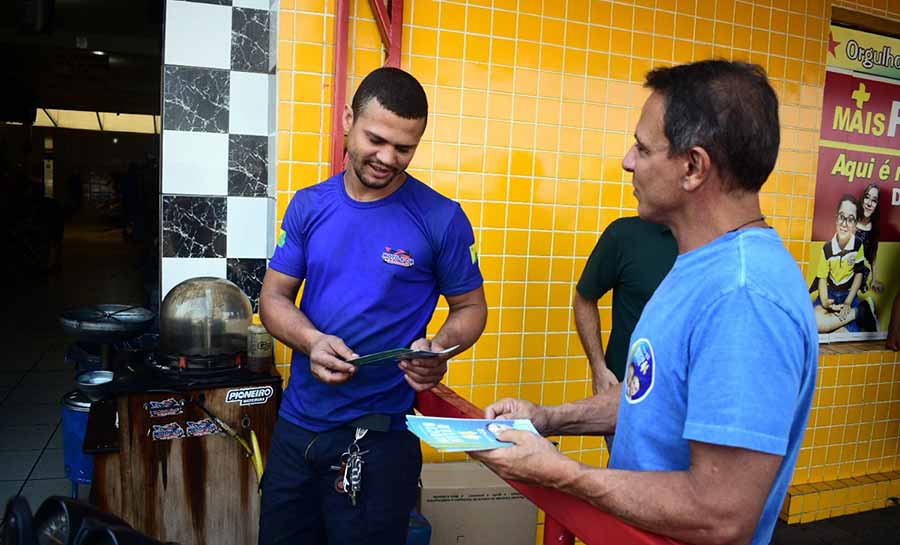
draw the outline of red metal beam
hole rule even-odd
[[[349,4],[350,0],[336,0],[335,31],[335,45],[333,75],[332,81],[333,89],[332,103],[331,160],[331,171],[333,175],[343,170],[344,162],[344,138],[342,122],[342,117],[347,99],[347,81],[349,21],[350,8]]]
[[[387,59],[385,65],[399,68],[402,39],[403,0],[387,0],[387,6],[383,0],[369,0],[383,44],[387,51]]]
[[[336,0],[335,21],[335,46],[333,75],[332,120],[330,166],[333,175],[343,170],[345,153],[342,117],[347,100],[350,0]],[[387,5],[381,0],[369,0],[375,16],[375,21],[387,52],[386,66],[400,67],[402,40],[403,0],[387,0]]]
[[[388,0],[388,4],[391,15],[391,40],[388,46],[388,52],[386,65],[393,67],[400,68],[400,56],[402,49],[402,30],[403,16],[404,0]]]
[[[388,47],[391,42],[391,33],[392,29],[391,24],[391,19],[387,11],[386,5],[383,0],[369,0],[369,3],[373,11],[375,19],[383,44]]]
[[[556,490],[509,481],[507,482],[546,513],[544,544],[564,545],[573,543],[573,534],[588,545],[680,545],[677,541],[638,529],[603,511],[579,499]],[[417,395],[416,407],[423,415],[465,418],[483,418],[483,411],[442,384],[432,389]]]

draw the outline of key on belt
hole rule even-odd
[[[347,450],[341,456],[341,464],[330,468],[338,472],[334,487],[337,492],[348,494],[352,505],[356,506],[361,489],[362,475],[362,470],[364,462],[362,456],[370,451],[361,451],[358,445],[358,441],[366,434],[368,430],[363,428],[356,428],[354,441],[349,445]]]

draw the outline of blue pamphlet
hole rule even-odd
[[[528,431],[539,434],[529,419],[475,419],[430,417],[407,415],[407,426],[410,431],[433,448],[441,451],[450,452],[487,450],[512,446],[512,443],[499,441],[494,433],[504,429],[512,429]]]

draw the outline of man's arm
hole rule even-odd
[[[576,285],[573,307],[578,334],[591,368],[592,380],[592,393],[596,394],[618,383],[617,379],[608,367],[602,345],[601,327],[597,304],[599,298],[616,287],[620,279],[622,259],[621,247],[623,243],[621,231],[622,221],[617,219],[605,229],[595,245]]]
[[[597,299],[588,299],[576,291],[573,301],[573,309],[578,335],[590,365],[592,376],[592,391],[595,395],[599,392],[619,382],[613,373],[608,369],[603,351],[599,313],[597,307]]]
[[[680,472],[591,471],[587,466],[581,466],[570,481],[561,487],[636,526],[690,543],[701,544],[745,544],[750,542],[759,523],[764,506],[782,460],[780,456],[744,449],[691,441],[692,464],[689,470]]]
[[[260,317],[265,327],[273,336],[293,349],[309,355],[311,371],[320,381],[330,384],[339,384],[351,379],[357,367],[344,361],[358,356],[346,346],[342,339],[319,331],[303,312],[296,307],[295,302],[302,280],[279,272],[270,268],[266,272],[260,294]]]
[[[601,469],[583,465],[561,454],[547,441],[528,432],[508,430],[497,435],[500,440],[516,442],[516,447],[498,449],[470,454],[486,463],[501,476],[508,479],[551,487],[576,496],[640,528],[696,545],[744,545],[752,539],[782,459],[778,456],[744,449],[691,441],[691,467],[685,471],[630,471]]]
[[[483,287],[479,287],[474,290],[460,295],[445,297],[449,308],[448,317],[432,340],[444,347],[460,345],[454,354],[459,353],[467,349],[475,343],[483,331],[486,324],[487,312],[487,306]]]
[[[530,419],[541,434],[545,436],[556,435],[609,435],[615,433],[617,417],[622,385],[618,383],[590,398],[554,406],[538,406],[528,401],[508,398],[496,402],[485,408],[485,418],[522,419]]]
[[[405,372],[407,381],[414,390],[419,391],[430,389],[440,382],[447,370],[447,361],[450,357],[467,349],[479,338],[485,327],[487,314],[487,307],[483,287],[479,287],[464,294],[445,297],[449,308],[448,317],[432,340],[417,339],[410,348],[440,351],[455,345],[460,346],[451,353],[440,357],[405,361],[401,361],[400,368]]]

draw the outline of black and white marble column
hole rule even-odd
[[[163,235],[162,242],[164,255],[183,258],[226,258],[226,247],[227,235],[226,231],[227,217],[226,199],[222,197],[163,196]]]
[[[230,279],[243,289],[257,310],[260,285],[274,246],[276,176],[275,171],[277,87],[275,78],[276,70],[278,0],[167,0],[164,51],[161,185],[162,297],[180,281],[197,276],[215,276]]]
[[[250,297],[254,312],[258,312],[259,295],[263,278],[265,274],[267,266],[267,259],[255,259],[227,258],[227,279],[233,282],[241,288]]]

